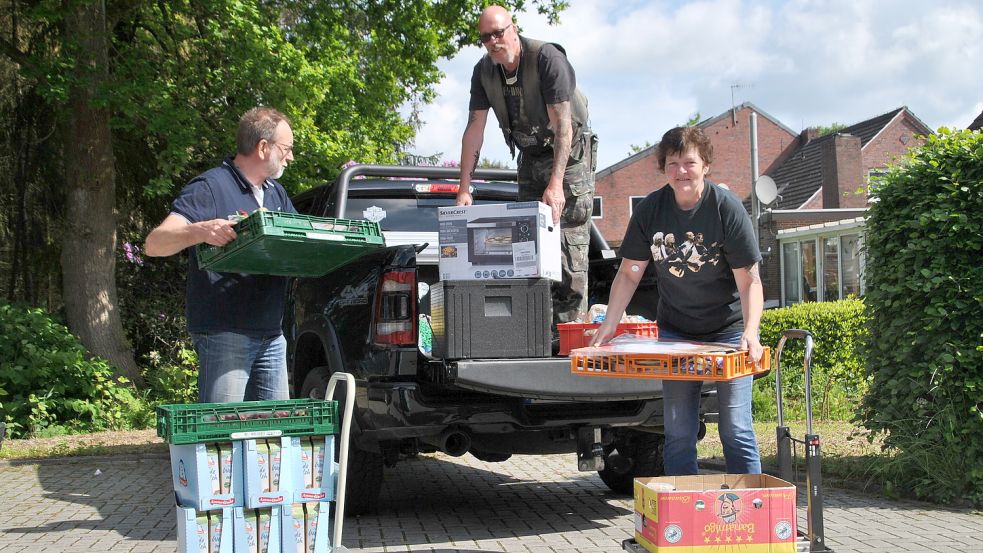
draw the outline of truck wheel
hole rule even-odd
[[[351,427],[345,505],[345,515],[358,515],[370,513],[376,510],[383,480],[383,458],[381,454],[363,450],[358,448],[359,436],[360,432],[354,422]],[[302,397],[323,400],[329,378],[329,369],[325,367],[316,367],[309,372],[305,379],[302,389]],[[339,382],[334,396],[339,398],[339,417],[344,413],[345,382]],[[339,457],[340,440],[335,440],[335,459]]]
[[[605,458],[604,469],[598,472],[601,479],[612,491],[629,495],[633,493],[633,481],[635,477],[644,476],[661,476],[664,472],[663,453],[664,435],[638,431],[627,431],[609,448],[605,448],[606,454]]]

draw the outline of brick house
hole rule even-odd
[[[799,135],[752,104],[746,103],[698,124],[713,141],[714,158],[708,178],[715,182],[724,183],[742,198],[750,196],[752,178],[751,173],[749,116],[754,111],[757,115],[759,172],[766,173],[775,167],[783,159],[783,155],[798,144]],[[655,189],[665,185],[664,175],[658,170],[654,145],[595,173],[594,223],[612,247],[620,245],[634,205]]]
[[[757,113],[759,172],[774,178],[780,195],[771,205],[761,206],[759,223],[760,243],[764,258],[762,266],[766,305],[775,306],[805,301],[822,301],[862,294],[860,251],[869,177],[879,172],[908,149],[921,144],[931,129],[904,107],[845,128],[836,133],[818,138],[815,128],[796,133],[749,102],[699,124],[712,139],[715,157],[709,179],[727,184],[750,207],[751,179],[749,114]],[[657,168],[654,145],[596,173],[595,223],[611,245],[619,246],[635,203],[666,181]]]
[[[884,114],[847,127],[834,134],[817,137],[813,128],[802,131],[797,148],[779,165],[767,173],[775,180],[780,195],[762,214],[760,226],[761,249],[771,253],[764,260],[762,273],[765,286],[765,298],[769,305],[786,305],[803,301],[825,301],[863,294],[862,269],[863,220],[868,200],[867,192],[870,180],[911,148],[921,145],[932,130],[904,106]]]

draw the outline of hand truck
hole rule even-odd
[[[778,425],[776,429],[778,477],[794,484],[793,457],[793,442],[803,444],[805,448],[805,458],[807,501],[807,531],[799,529],[796,539],[796,551],[814,553],[834,553],[826,546],[823,522],[823,499],[822,490],[820,437],[813,433],[811,397],[811,360],[813,348],[813,336],[808,330],[790,329],[784,331],[775,351],[775,378]],[[781,356],[785,343],[790,338],[801,339],[805,342],[804,365],[805,398],[806,404],[806,434],[803,440],[792,438],[790,430],[784,423],[782,386],[781,381]],[[622,548],[632,553],[647,553],[645,549],[632,538],[622,541]]]
[[[799,529],[797,539],[797,550],[815,553],[833,553],[826,545],[823,520],[823,503],[821,465],[821,444],[819,436],[813,432],[813,424],[811,398],[811,360],[813,348],[813,336],[808,330],[790,329],[784,331],[776,349],[775,377],[777,416],[778,425],[776,429],[778,476],[784,480],[794,483],[793,464],[793,443],[803,444],[805,451],[805,458],[807,505],[807,528],[805,532]],[[806,412],[806,433],[803,440],[792,438],[789,428],[784,424],[780,362],[783,348],[788,338],[802,339],[805,343],[804,365],[805,400]]]
[[[350,551],[342,545],[342,537],[346,492],[349,444],[351,420],[355,403],[355,380],[351,374],[343,372],[337,372],[332,374],[328,383],[324,397],[327,400],[333,399],[337,383],[343,379],[346,383],[345,389],[346,394],[340,432],[339,455],[339,468],[336,483],[336,496],[333,529],[331,534],[330,553],[346,553]]]

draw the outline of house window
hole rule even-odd
[[[858,297],[862,294],[861,286],[862,282],[860,278],[861,272],[860,234],[849,234],[840,236],[840,256],[841,278],[842,283],[841,288],[841,299],[851,295]]]
[[[830,301],[839,299],[840,282],[839,273],[840,269],[839,256],[839,242],[838,237],[825,237],[823,241],[823,301]]]
[[[603,198],[600,196],[593,196],[593,203],[592,218],[599,219],[603,218]]]
[[[818,288],[817,283],[817,268],[816,243],[813,239],[788,242],[783,242],[782,249],[783,282],[785,305],[807,301],[817,301]]]
[[[868,171],[868,185],[880,178],[886,175],[889,171],[885,168],[873,168]]]
[[[631,216],[639,203],[644,200],[646,196],[629,196],[629,216]]]
[[[806,301],[832,301],[852,296],[860,297],[863,293],[861,244],[862,234],[853,226],[852,232],[799,236],[781,240],[782,306]]]

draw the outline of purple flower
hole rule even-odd
[[[125,256],[128,262],[133,263],[139,266],[143,266],[144,263],[142,258],[139,254],[140,248],[137,246],[128,242],[123,242],[123,248]]]

